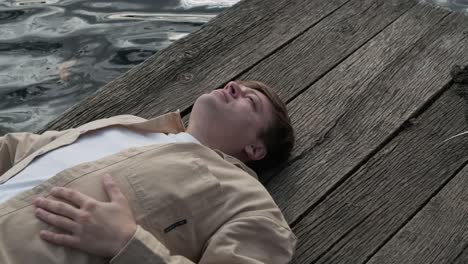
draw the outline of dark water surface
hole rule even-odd
[[[0,0],[0,135],[11,131],[34,131],[42,127],[70,107],[131,68],[178,39],[192,32],[238,0],[127,0],[123,1],[67,0]]]
[[[34,131],[42,127],[70,107],[153,54],[195,30],[225,9],[240,0],[123,0],[119,1],[99,0],[0,0],[0,134],[16,131]],[[422,2],[433,4],[461,12],[468,12],[468,0],[423,0]]]
[[[423,0],[422,2],[433,4],[433,5],[438,6],[454,11],[463,13],[468,14],[468,0]]]

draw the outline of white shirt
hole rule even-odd
[[[60,172],[79,164],[96,160],[119,152],[131,147],[138,147],[155,144],[179,142],[191,142],[199,144],[201,143],[188,133],[169,134],[159,133],[139,133],[123,127],[115,126],[90,132],[81,136],[72,144],[54,150],[34,159],[28,166],[8,181],[0,185],[0,203],[3,202],[21,192],[26,191],[40,184]]]

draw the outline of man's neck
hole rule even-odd
[[[210,145],[208,140],[204,137],[203,138],[203,133],[199,133],[199,130],[193,128],[193,127],[194,126],[189,124],[185,132],[189,134],[201,143],[203,145],[212,148],[212,146]]]

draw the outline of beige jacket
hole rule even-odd
[[[0,263],[6,264],[45,263],[107,263],[109,259],[100,258],[71,249],[55,246],[41,240],[38,236],[39,229],[53,229],[36,219],[33,213],[32,198],[39,196],[47,196],[52,186],[66,186],[80,191],[99,200],[107,200],[101,184],[103,174],[110,173],[129,201],[138,225],[135,235],[116,257],[110,259],[111,263],[127,264],[140,263],[288,263],[293,255],[296,239],[276,204],[252,171],[237,159],[197,144],[189,143],[173,143],[131,148],[110,156],[64,170],[39,186],[19,195],[0,205]],[[119,116],[95,121],[76,128],[60,132],[48,131],[41,135],[22,133],[8,134],[0,138],[0,184],[13,177],[35,158],[62,146],[73,143],[79,136],[97,129],[115,125],[124,126],[131,129],[174,134],[185,130],[178,113],[170,113],[148,121],[135,116]]]

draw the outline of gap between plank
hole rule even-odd
[[[468,248],[468,242],[462,250],[461,250],[459,254],[457,254],[457,255],[454,259],[450,264],[456,263],[460,257]]]
[[[294,94],[292,97],[286,100],[285,104],[288,104],[299,96],[312,86],[323,77],[331,71],[365,45],[384,30],[393,24],[397,20],[419,4],[415,1],[413,5],[404,12],[398,16],[391,22],[373,35],[366,41],[361,45],[356,48],[350,52],[347,56],[340,60],[326,71],[320,75],[303,89]],[[312,25],[271,52],[248,68],[241,72],[229,81],[234,80],[248,72],[257,65],[288,45],[296,39],[328,17],[334,13],[345,5],[353,0],[349,0],[344,3],[338,7],[329,14],[316,22]],[[184,117],[190,114],[194,105],[192,103],[190,106],[184,109],[180,113],[183,118]],[[263,184],[266,186],[273,178],[280,174],[283,168],[280,168],[277,172],[273,173]],[[301,159],[305,155],[300,155],[287,163],[284,165],[290,165]],[[221,84],[221,86],[227,85],[228,81]],[[307,153],[306,150],[303,154]],[[314,207],[316,205],[311,205]]]
[[[379,31],[374,34],[374,35],[361,45],[359,46],[346,56],[335,64],[330,69],[319,76],[316,80],[311,83],[305,88],[301,90],[290,98],[291,99],[288,99],[286,103],[288,104],[299,96],[311,87],[323,77],[330,72],[340,64],[347,59],[353,55],[356,51],[360,49],[367,44],[372,40],[379,34],[394,23],[397,20],[408,12],[412,9],[418,4],[415,1],[414,5],[409,8],[404,12],[398,16],[390,23]]]
[[[451,80],[441,89],[435,93],[423,104],[412,114],[393,132],[380,144],[366,156],[353,168],[347,173],[335,184],[321,197],[313,204],[293,221],[290,225],[293,228],[313,210],[322,202],[333,192],[345,181],[350,177],[366,163],[370,159],[381,150],[396,137],[403,131],[407,128],[412,125],[412,120],[418,117],[423,113],[430,107],[455,83]]]
[[[468,160],[467,160],[456,170],[455,171],[452,176],[449,177],[440,187],[436,189],[433,193],[409,218],[404,222],[402,224],[397,230],[386,239],[385,239],[379,247],[378,246],[374,252],[373,252],[368,256],[363,264],[365,264],[369,262],[375,254],[383,248],[392,238],[396,236],[399,231],[403,228],[431,201],[432,197],[433,198],[441,191],[443,190],[446,185],[448,185],[451,180],[457,176],[457,174],[461,172],[468,164]],[[456,256],[455,260],[462,254],[464,250],[463,250]],[[465,250],[468,246],[468,243],[466,247],[465,245]]]
[[[350,54],[346,56],[331,67],[326,71],[320,75],[313,81],[303,89],[298,92],[286,101],[286,104],[288,104],[298,97],[303,93],[310,88],[317,82],[326,75],[348,58],[352,56],[355,52],[364,46],[370,41],[387,28],[392,25],[395,21],[415,7],[418,3],[414,3],[414,5],[410,7],[404,12],[398,16],[390,23],[377,32],[359,46],[350,52]],[[335,122],[335,123],[328,131],[324,133],[323,140],[322,140],[300,154],[288,162],[287,165],[290,165],[302,159],[310,151],[326,139],[327,135],[332,131],[343,115],[340,115]],[[283,168],[281,168],[275,173],[270,177],[268,179],[265,183],[266,186],[276,175],[280,174]],[[311,206],[315,207],[318,203]],[[443,20],[447,15],[440,20]],[[327,193],[324,195],[326,196],[329,194]]]

